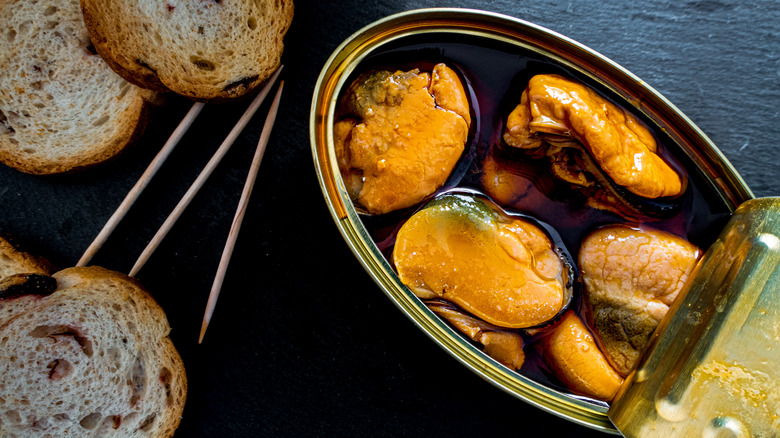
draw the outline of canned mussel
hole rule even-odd
[[[603,430],[614,430],[605,415],[609,405],[704,252],[714,241],[738,204],[753,196],[716,148],[668,102],[611,61],[561,36],[521,21],[476,11],[430,10],[401,14],[369,26],[339,48],[321,75],[312,110],[312,140],[323,190],[343,235],[368,271],[402,310],[447,350],[486,379],[540,407],[574,421]]]

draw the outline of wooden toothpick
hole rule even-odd
[[[153,160],[113,214],[79,260],[76,266],[84,266],[91,260],[120,222],[159,169],[174,149],[205,105],[199,102],[194,104]]]
[[[261,104],[281,72],[282,66],[276,72],[266,83],[264,87],[247,109],[194,182],[179,202],[138,258],[128,276],[134,277],[145,264],[200,189],[232,145]]]
[[[213,313],[225,276],[226,272],[244,216],[246,209],[257,175],[276,117],[284,83],[282,80],[265,122],[241,196],[220,261],[210,293],[198,341],[199,345],[202,341]]]

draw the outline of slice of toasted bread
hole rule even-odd
[[[0,161],[24,172],[36,174],[62,173],[101,162],[116,155],[142,130],[148,102],[155,94],[130,84],[115,74],[93,50],[82,17],[77,0],[5,0],[0,2],[0,109]]]
[[[18,246],[0,234],[0,280],[11,275],[27,273],[48,275],[53,272],[52,266],[48,261],[44,259],[19,250]]]
[[[55,273],[49,290],[42,290],[52,278],[43,276],[11,276],[0,282],[0,417],[0,437],[82,436],[141,437],[171,437],[179,424],[186,396],[187,382],[182,362],[168,335],[170,328],[162,310],[150,295],[132,278],[98,267],[76,267]],[[32,279],[37,287],[26,294],[19,291]]]
[[[195,100],[216,101],[232,99],[249,93],[268,78],[278,68],[283,48],[283,38],[289,28],[293,15],[293,0],[207,0],[191,1],[173,0],[153,1],[131,0],[81,0],[84,19],[97,51],[116,72],[129,81],[140,86],[160,91],[170,90]]]

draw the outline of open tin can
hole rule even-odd
[[[715,372],[731,372],[741,356],[752,357],[753,348],[761,349],[760,359],[743,362],[771,380],[763,393],[738,393],[740,400],[754,395],[769,417],[767,429],[777,431],[777,372],[780,350],[780,319],[778,315],[780,246],[773,244],[780,232],[780,202],[776,199],[750,201],[729,221],[737,207],[754,197],[748,187],[713,143],[691,121],[661,95],[611,60],[568,38],[525,21],[484,11],[455,9],[425,9],[393,15],[361,29],[338,47],[325,65],[315,87],[310,117],[310,134],[316,170],[327,203],[341,234],[364,268],[396,306],[445,351],[493,385],[537,407],[571,421],[603,431],[634,436],[667,430],[685,436],[686,431],[703,430],[715,436],[724,431],[743,437],[752,427],[741,423],[739,412],[725,412],[722,403],[703,403],[700,391],[688,384],[695,380],[700,387],[724,387]],[[477,115],[470,135],[474,139],[443,189],[454,187],[478,166],[491,142],[500,142],[499,125],[506,120],[507,96],[515,92],[536,71],[551,71],[578,78],[641,118],[684,166],[696,194],[676,223],[701,246],[712,247],[697,267],[696,273],[658,327],[647,350],[610,405],[578,397],[502,366],[433,313],[400,280],[377,242],[376,233],[354,206],[340,174],[333,133],[339,99],[356,75],[378,66],[406,69],[443,60],[456,66],[467,81],[473,108]],[[719,341],[719,333],[731,330],[738,319],[744,327],[761,327],[763,338],[732,351],[733,343]],[[758,269],[762,274],[760,286],[748,281],[741,269]],[[709,373],[695,371],[705,357],[713,360]],[[741,290],[761,286],[759,291],[745,295]],[[723,311],[736,302],[740,312]],[[740,251],[737,257],[723,257],[733,249]],[[729,274],[717,275],[723,265]],[[741,383],[732,380],[732,392]],[[752,370],[742,367],[748,377]],[[689,401],[696,406],[679,405]]]

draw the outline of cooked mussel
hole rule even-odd
[[[699,249],[687,241],[666,232],[645,228],[634,228],[623,225],[615,225],[597,229],[582,242],[578,258],[578,264],[584,287],[584,304],[586,318],[609,361],[618,373],[625,377],[630,371],[658,324],[669,308],[691,273],[701,253]]]
[[[609,363],[586,326],[573,311],[568,311],[546,336],[538,343],[542,356],[552,372],[565,386],[576,393],[600,400],[607,401],[612,400],[624,380]]]
[[[486,354],[511,369],[518,370],[522,367],[525,359],[523,336],[516,330],[510,330],[490,324],[466,313],[452,304],[446,301],[436,299],[434,300],[426,300],[425,305],[437,315],[449,323],[472,340],[481,345]]]
[[[533,76],[521,96],[520,103],[508,116],[503,138],[507,145],[519,149],[533,151],[538,157],[540,149],[549,160],[551,171],[557,178],[570,184],[585,193],[591,206],[627,217],[667,217],[679,208],[675,201],[685,190],[685,181],[659,154],[657,142],[652,132],[633,115],[602,97],[592,89],[570,79],[551,74]]]
[[[405,72],[373,71],[360,76],[351,85],[338,106],[342,117],[334,125],[333,133],[338,163],[347,191],[360,211],[372,214],[381,214],[415,205],[433,193],[445,183],[464,150],[471,122],[468,99],[461,81],[455,72],[444,64],[437,64],[431,72],[421,72],[417,69]]]
[[[566,259],[543,230],[526,219],[508,215],[488,201],[466,193],[447,193],[430,202],[406,221],[398,231],[392,257],[400,279],[414,294],[423,299],[439,298],[451,302],[480,319],[497,326],[507,328],[527,328],[545,324],[561,313],[572,299],[572,274]]]

